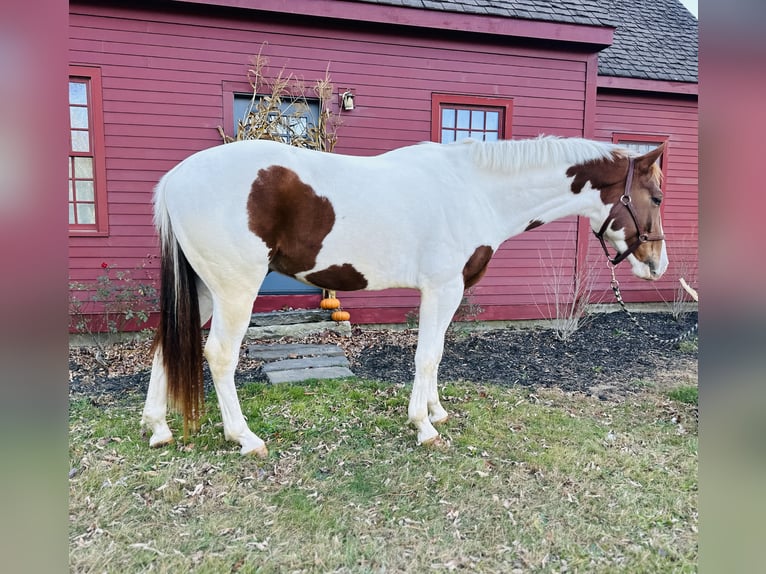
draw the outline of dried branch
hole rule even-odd
[[[698,294],[696,290],[690,287],[683,277],[680,277],[679,280],[682,288],[692,297],[695,302],[698,302]]]
[[[337,142],[337,129],[341,124],[339,116],[334,114],[331,107],[334,88],[329,75],[329,63],[324,77],[316,81],[309,96],[305,82],[282,69],[274,77],[268,75],[268,58],[262,54],[263,45],[258,54],[252,57],[247,72],[248,81],[252,90],[252,97],[244,116],[237,120],[236,133],[230,137],[220,125],[218,130],[224,143],[256,139],[280,141],[293,146],[332,152]],[[309,99],[319,101],[319,117],[311,118]]]

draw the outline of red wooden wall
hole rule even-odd
[[[525,46],[485,39],[402,31],[359,23],[353,26],[300,18],[283,19],[250,11],[216,10],[151,10],[100,7],[70,3],[70,63],[100,67],[102,76],[110,236],[104,238],[70,237],[70,279],[91,280],[100,273],[102,260],[123,270],[139,267],[157,248],[150,210],[152,187],[164,172],[192,153],[221,142],[216,129],[221,124],[227,129],[233,90],[247,92],[246,74],[248,59],[262,48],[275,73],[282,68],[309,83],[323,77],[328,65],[336,93],[351,87],[356,95],[356,110],[344,114],[336,152],[369,155],[430,138],[431,93],[450,93],[513,98],[513,138],[532,137],[542,133],[570,136],[594,135],[609,140],[613,124],[647,131],[647,122],[660,122],[648,131],[672,132],[673,149],[684,166],[669,174],[668,184],[679,188],[677,201],[666,208],[685,224],[667,232],[670,237],[689,237],[689,253],[696,252],[696,229],[691,222],[696,213],[696,130],[692,134],[691,123],[696,122],[696,103],[673,104],[626,96],[599,96],[599,110],[595,124],[595,59],[585,51]],[[515,319],[542,316],[548,258],[573,269],[577,246],[577,221],[573,219],[555,222],[508,241],[495,256],[485,277],[475,289],[472,300],[484,309],[483,319]],[[392,290],[378,293],[360,292],[339,295],[355,322],[398,322],[419,303],[416,291]],[[262,310],[289,305],[315,306],[319,297],[261,297],[255,307]]]

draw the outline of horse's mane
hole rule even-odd
[[[464,140],[456,145],[469,145],[473,160],[481,167],[501,171],[511,172],[530,167],[540,167],[557,163],[566,163],[574,165],[597,159],[613,159],[617,156],[629,155],[625,149],[609,143],[577,138],[561,138],[553,136],[542,136],[535,139],[521,140],[505,140],[493,142],[482,142],[471,140]]]
[[[663,180],[663,173],[660,167],[656,162],[650,168],[651,177],[655,178],[661,184]]]

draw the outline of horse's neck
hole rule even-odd
[[[601,217],[603,206],[596,190],[585,189],[578,193],[573,193],[571,189],[571,178],[566,177],[567,164],[559,162],[550,166],[518,171],[510,174],[493,174],[484,180],[488,183],[484,191],[497,217],[496,225],[503,240],[520,233],[534,224],[546,223],[572,215],[580,215],[596,220]]]
[[[574,194],[571,188],[572,178],[565,175],[571,166],[587,162],[595,158],[608,156],[612,151],[603,143],[574,138],[543,138],[535,140],[510,141],[487,143],[455,144],[442,148],[448,155],[449,169],[471,173],[466,182],[473,185],[478,201],[488,206],[485,213],[500,242],[529,228],[572,215],[589,217],[593,222],[602,220],[607,216],[598,192],[588,186]]]

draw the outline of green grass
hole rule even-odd
[[[271,455],[265,460],[239,456],[238,446],[224,440],[217,404],[211,399],[199,434],[161,449],[150,449],[138,429],[143,397],[128,398],[122,407],[98,408],[83,400],[70,404],[70,461],[76,471],[70,481],[70,567],[73,572],[380,572],[437,572],[464,568],[484,572],[559,572],[696,572],[697,439],[692,406],[684,394],[641,394],[618,403],[552,390],[535,391],[467,383],[448,384],[441,393],[452,418],[440,429],[448,446],[438,450],[416,447],[414,431],[405,424],[409,390],[399,385],[353,379],[292,385],[250,385],[239,391],[243,409],[253,430],[266,440]],[[678,412],[687,413],[683,427],[677,423]],[[170,426],[179,430],[181,421],[174,417]]]
[[[698,336],[694,336],[686,339],[681,340],[678,344],[679,348],[682,352],[689,353],[698,352],[698,348],[699,344],[698,340]]]
[[[698,405],[698,386],[680,386],[680,387],[673,389],[668,392],[668,396],[672,399],[679,402],[691,405]]]

